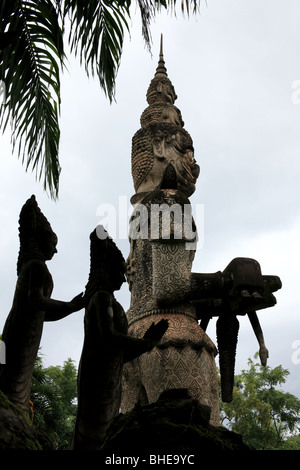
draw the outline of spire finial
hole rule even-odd
[[[161,34],[160,47],[159,59],[158,66],[156,70],[156,74],[155,75],[159,74],[163,74],[167,76],[167,71],[165,65],[163,53],[163,34]]]
[[[160,47],[160,59],[163,60],[163,34],[161,34]]]

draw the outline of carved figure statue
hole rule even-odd
[[[127,276],[131,292],[131,302],[127,315],[130,334],[141,338],[151,322],[166,318],[170,325],[160,344],[151,351],[125,365],[123,375],[123,393],[121,409],[124,413],[130,410],[136,402],[147,403],[155,402],[163,391],[173,388],[186,388],[192,397],[211,407],[211,423],[219,426],[219,401],[215,358],[218,350],[205,332],[209,319],[214,316],[219,317],[217,328],[224,400],[230,400],[238,328],[236,316],[250,312],[250,318],[263,352],[262,358],[265,362],[267,353],[258,319],[255,310],[272,306],[277,302],[272,293],[282,286],[277,276],[262,276],[259,265],[255,260],[240,258],[233,260],[225,270],[210,274],[192,273],[192,267],[197,241],[197,230],[191,214],[190,196],[194,191],[200,169],[195,160],[192,139],[185,130],[180,111],[173,105],[177,95],[167,75],[161,46],[160,57],[156,73],[150,84],[147,94],[148,106],[141,116],[141,127],[134,136],[132,142],[132,175],[136,193],[131,199],[134,209],[130,224],[130,251],[127,263]]]
[[[4,326],[2,337],[6,347],[6,364],[0,365],[0,388],[9,399],[13,403],[29,417],[30,397],[32,373],[42,334],[44,321],[55,321],[83,308],[83,294],[79,295],[69,302],[60,301],[52,299],[53,281],[50,273],[46,265],[46,261],[51,259],[56,252],[57,238],[48,221],[39,208],[34,195],[22,207],[19,220],[19,229],[20,247],[17,265],[17,273],[18,277],[12,307]]]
[[[105,231],[101,225],[90,234],[91,250],[91,262],[89,279],[86,288],[85,297],[86,307],[84,321],[85,336],[78,374],[78,409],[74,434],[71,449],[76,450],[98,450],[105,439],[106,432],[112,421],[119,412],[121,396],[121,385],[123,364],[152,349],[159,341],[169,326],[165,318],[156,325],[152,324],[142,339],[129,337],[127,333],[128,327],[126,316],[122,307],[116,300],[114,296],[114,291],[119,290],[125,279],[125,272],[126,266],[123,256],[113,241],[108,237],[97,237],[97,230]]]

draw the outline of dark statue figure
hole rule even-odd
[[[73,440],[71,446],[71,450],[96,450],[100,448],[105,438],[106,433],[112,421],[119,413],[121,397],[121,388],[123,364],[152,349],[161,339],[168,327],[168,320],[163,320],[156,324],[152,324],[143,338],[133,338],[127,334],[128,326],[125,312],[114,296],[114,291],[119,290],[125,279],[126,264],[121,253],[111,238],[97,237],[97,230],[105,230],[100,225],[90,234],[90,250],[91,258],[90,273],[85,293],[85,300],[86,306],[84,322],[84,343],[78,371],[78,409]]]
[[[60,301],[52,299],[53,281],[50,273],[46,265],[46,260],[51,260],[56,252],[57,238],[48,221],[39,208],[34,195],[23,206],[20,213],[19,226],[20,249],[17,265],[17,273],[18,277],[12,307],[4,326],[2,337],[6,347],[6,364],[0,365],[0,389],[16,407],[24,412],[26,416],[30,416],[30,397],[32,374],[42,335],[44,321],[55,321],[63,318],[70,314],[83,308],[83,293],[77,296],[69,302]]]

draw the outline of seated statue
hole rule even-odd
[[[137,339],[127,335],[128,326],[125,312],[114,296],[114,291],[119,290],[125,279],[126,264],[121,253],[110,237],[97,237],[97,230],[104,230],[102,226],[98,226],[90,235],[91,249],[91,258],[90,273],[85,293],[85,302],[86,306],[84,322],[85,336],[78,374],[78,410],[73,438],[71,446],[72,450],[98,450],[104,441],[106,433],[112,421],[119,412],[121,397],[121,387],[123,364],[152,349],[161,339],[168,327],[168,320],[162,320],[157,325],[152,324],[142,339]]]
[[[83,308],[83,295],[79,294],[69,302],[60,301],[52,299],[53,281],[50,273],[46,265],[46,261],[51,259],[56,252],[57,238],[48,221],[39,208],[34,195],[23,206],[20,213],[19,226],[20,249],[17,265],[17,273],[18,277],[12,307],[4,326],[2,338],[6,348],[6,364],[0,365],[0,388],[7,398],[28,416],[30,416],[30,397],[32,374],[41,339],[44,321],[55,321]]]

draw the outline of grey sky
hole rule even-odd
[[[281,364],[291,372],[286,386],[290,392],[300,397],[298,353],[293,347],[300,338],[298,297],[300,221],[299,188],[300,160],[300,106],[293,84],[300,79],[300,3],[296,0],[287,2],[271,1],[208,0],[202,4],[200,17],[185,19],[164,14],[158,17],[152,28],[153,58],[146,50],[141,38],[140,24],[134,17],[131,38],[126,41],[117,83],[116,103],[110,105],[95,80],[88,80],[83,69],[72,58],[62,78],[62,100],[60,161],[62,166],[59,202],[52,202],[31,173],[25,173],[20,161],[11,156],[9,136],[1,137],[0,179],[1,222],[0,245],[0,298],[1,302],[0,325],[1,330],[11,305],[16,279],[16,263],[19,246],[18,235],[18,217],[21,206],[34,193],[40,207],[51,223],[59,238],[58,253],[48,265],[54,280],[53,298],[68,300],[84,289],[89,274],[89,235],[98,223],[97,208],[104,203],[114,205],[118,211],[120,196],[129,201],[134,192],[130,169],[131,139],[140,126],[139,118],[146,106],[146,91],[157,67],[160,33],[164,33],[164,53],[167,70],[178,96],[176,105],[181,110],[186,129],[193,139],[196,159],[201,169],[196,191],[191,200],[193,206],[204,204],[204,245],[197,253],[193,269],[196,273],[223,270],[235,256],[253,257],[260,262],[263,273],[280,275],[284,286],[277,294],[277,306],[259,313],[270,357],[268,362],[271,368]],[[78,363],[83,341],[83,310],[57,323],[45,324],[41,346],[45,365],[62,364],[69,356]],[[241,318],[236,371],[247,367],[247,360],[259,349],[247,318]],[[124,285],[117,297],[126,309],[129,305],[128,286]],[[127,240],[116,237],[116,241],[126,259],[129,247]],[[207,332],[215,342],[215,321],[211,321]]]

